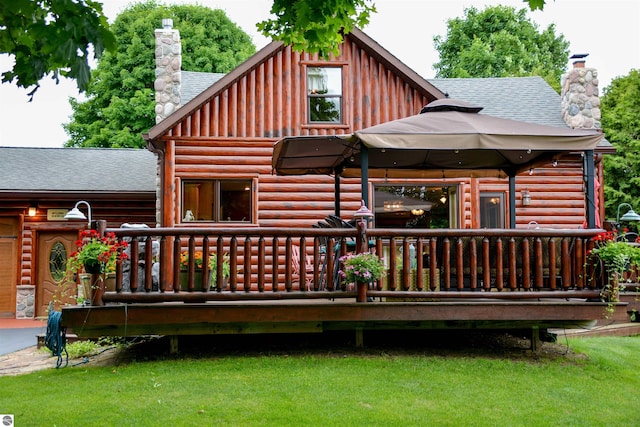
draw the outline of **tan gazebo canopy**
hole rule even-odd
[[[392,177],[410,177],[500,176],[513,178],[519,172],[553,160],[572,152],[591,152],[590,160],[591,170],[585,169],[585,174],[592,177],[585,182],[593,182],[593,151],[604,135],[595,130],[580,130],[542,125],[500,118],[479,113],[483,108],[453,99],[443,99],[431,103],[423,108],[420,114],[388,122],[357,131],[350,135],[308,136],[286,137],[275,144],[272,165],[275,172],[280,175],[325,174],[362,177],[363,199],[368,200],[367,182],[370,171],[372,175]],[[513,186],[511,193],[515,193],[515,183],[509,182]],[[593,200],[593,194],[587,194],[588,200]],[[511,215],[515,220],[515,210]]]

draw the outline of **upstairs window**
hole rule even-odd
[[[237,179],[231,180],[215,179],[213,180],[183,180],[182,188],[181,222],[229,222],[252,223],[252,179]]]
[[[307,67],[308,123],[342,123],[342,68],[336,67]]]

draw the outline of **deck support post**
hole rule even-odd
[[[540,335],[540,331],[538,326],[533,326],[531,332],[531,351],[535,354],[539,352],[540,350],[541,344]]]
[[[359,327],[355,327],[355,346],[358,348],[363,348],[364,346],[364,337],[363,328]]]
[[[169,338],[169,354],[174,355],[178,354],[178,349],[179,337],[176,335],[171,335]]]

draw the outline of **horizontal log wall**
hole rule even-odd
[[[427,95],[407,83],[354,43],[346,43],[339,57],[324,62],[307,54],[301,55],[287,47],[279,50],[265,62],[252,70],[203,105],[169,132],[164,160],[164,226],[173,226],[179,222],[180,178],[258,177],[258,226],[308,226],[334,212],[334,178],[324,176],[278,177],[271,174],[271,162],[274,142],[281,136],[302,135],[345,134],[361,128],[418,113],[428,102]],[[306,113],[305,65],[344,65],[343,88],[344,124],[307,124]],[[341,206],[344,212],[351,213],[358,209],[361,196],[359,180],[345,179],[342,186]]]
[[[347,134],[359,129],[418,113],[428,101],[427,95],[411,85],[354,42],[343,44],[341,55],[322,62],[307,54],[300,54],[284,47],[220,91],[162,137],[166,142],[163,173],[163,226],[171,227],[179,223],[180,185],[182,178],[252,178],[257,180],[256,225],[270,227],[306,227],[334,212],[334,182],[332,177],[320,176],[279,177],[272,174],[271,163],[274,143],[282,136]],[[534,219],[541,227],[562,228],[579,228],[584,220],[584,196],[582,182],[582,159],[576,156],[553,166],[536,168],[517,177],[517,227],[525,227]],[[324,64],[343,66],[343,124],[308,124],[306,117],[306,84],[305,67]],[[489,191],[508,192],[508,180],[484,178],[460,181],[458,196],[458,227],[475,228],[479,226],[479,212],[473,209],[478,203],[479,194]],[[341,215],[348,218],[359,207],[360,187],[358,179],[343,179],[341,190]],[[521,206],[521,191],[527,187],[532,197],[531,206]],[[420,179],[414,183],[443,185],[442,179]],[[385,179],[370,179],[370,183],[383,183]],[[505,203],[505,218],[509,209]]]

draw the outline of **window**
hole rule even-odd
[[[480,194],[480,228],[505,228],[504,201],[504,193],[493,193],[485,192]]]
[[[212,222],[252,222],[252,181],[247,179],[227,180],[184,180],[182,188],[181,222],[199,221]]]
[[[311,123],[342,123],[342,68],[334,67],[307,67],[308,120]]]
[[[381,185],[375,187],[374,202],[375,226],[381,228],[455,228],[456,208],[455,204],[450,202],[456,200],[456,186],[396,185]]]
[[[66,271],[67,251],[63,243],[59,241],[56,241],[51,248],[49,256],[49,267],[51,276],[55,281],[59,281],[63,279]]]

